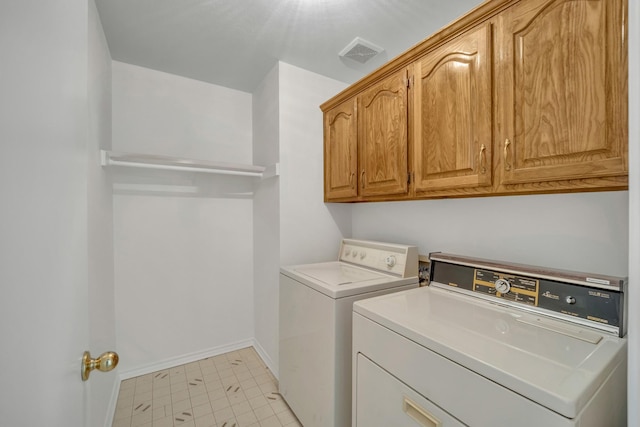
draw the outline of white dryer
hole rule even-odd
[[[416,246],[401,245],[349,239],[341,242],[338,261],[283,267],[280,272],[279,317],[279,391],[304,427],[345,427],[351,424],[351,369],[352,309],[354,301],[398,291],[418,287],[418,255]]]
[[[625,278],[564,271],[436,253],[431,255],[430,286],[354,303],[353,337],[354,391],[353,427],[452,426],[494,427],[499,426],[537,427],[626,427],[626,369],[627,343],[625,337]]]

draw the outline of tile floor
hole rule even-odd
[[[114,419],[113,427],[281,427],[302,427],[277,391],[277,381],[253,348],[249,347],[243,349],[123,381],[120,388]]]

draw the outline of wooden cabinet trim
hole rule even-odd
[[[490,0],[479,5],[455,21],[449,24],[368,75],[353,84],[324,103],[320,107],[323,113],[360,92],[401,69],[409,66],[419,57],[447,42],[451,39],[491,18],[520,0]]]

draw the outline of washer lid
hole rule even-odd
[[[281,268],[281,273],[334,299],[386,289],[409,284],[418,284],[418,277],[401,278],[391,275],[337,261],[321,263],[300,265]]]
[[[626,357],[626,339],[604,334],[589,328],[526,313],[430,286],[354,302],[354,311],[382,325],[438,354],[568,418],[575,418],[618,364],[623,363]]]
[[[336,265],[330,263],[328,264],[313,264],[300,266],[293,269],[296,273],[305,275],[309,277],[320,281],[330,286],[339,286],[379,279],[384,276],[372,271],[342,263]]]

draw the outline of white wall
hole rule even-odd
[[[253,261],[251,178],[169,172],[135,172],[114,170],[114,234],[117,343],[121,358],[121,374],[125,377],[170,366],[250,342],[253,337]],[[175,156],[197,159],[252,164],[252,115],[250,94],[114,61],[113,66],[113,150]]]
[[[113,150],[135,150],[142,153],[166,155],[227,162],[250,163],[252,158],[251,94],[120,62],[113,61],[114,90],[113,95]]]
[[[277,357],[278,353],[277,331],[278,313],[278,279],[280,260],[280,200],[279,177],[274,177],[257,183],[253,203],[254,227],[253,231],[254,245],[254,269],[253,273],[254,289],[254,329],[257,349],[266,363],[275,375],[278,375]],[[253,153],[254,163],[260,165],[271,165],[277,163],[279,159],[279,95],[278,66],[276,65],[265,77],[253,94]]]
[[[254,275],[256,302],[256,340],[266,355],[267,362],[277,377],[278,371],[278,306],[279,266],[332,260],[336,259],[340,240],[351,235],[351,207],[347,205],[324,205],[323,200],[323,142],[322,113],[318,106],[344,88],[345,84],[287,64],[280,62],[266,77],[254,94],[254,146],[256,163],[280,161],[280,177],[274,181],[262,183],[256,193],[254,214],[256,223],[255,232],[255,246],[256,270]]]
[[[607,192],[495,197],[360,204],[353,207],[353,232],[355,237],[412,243],[418,245],[421,255],[436,251],[566,269],[627,276],[628,221],[627,191]]]
[[[111,143],[111,59],[106,40],[94,1],[89,0],[88,33],[88,134],[87,143],[88,147],[87,188],[88,212],[88,293],[90,350],[95,357],[107,350],[117,350],[115,335],[115,305],[113,271],[113,227],[111,182],[99,162],[99,149],[110,149]],[[91,375],[89,385],[91,389],[90,426],[110,426],[118,387],[117,367],[115,373]]]
[[[640,124],[638,120],[640,116],[640,82],[637,77],[640,73],[640,6],[637,1],[629,1],[629,8],[629,119],[629,213],[629,329],[628,416],[628,426],[640,426],[640,408],[637,404],[640,400],[640,291],[638,287],[640,283]]]
[[[281,264],[286,265],[317,262],[337,259],[340,239],[351,236],[351,208],[347,204],[323,204],[323,117],[319,105],[346,87],[345,84],[288,64],[280,62],[279,66],[280,104],[281,222]]]

